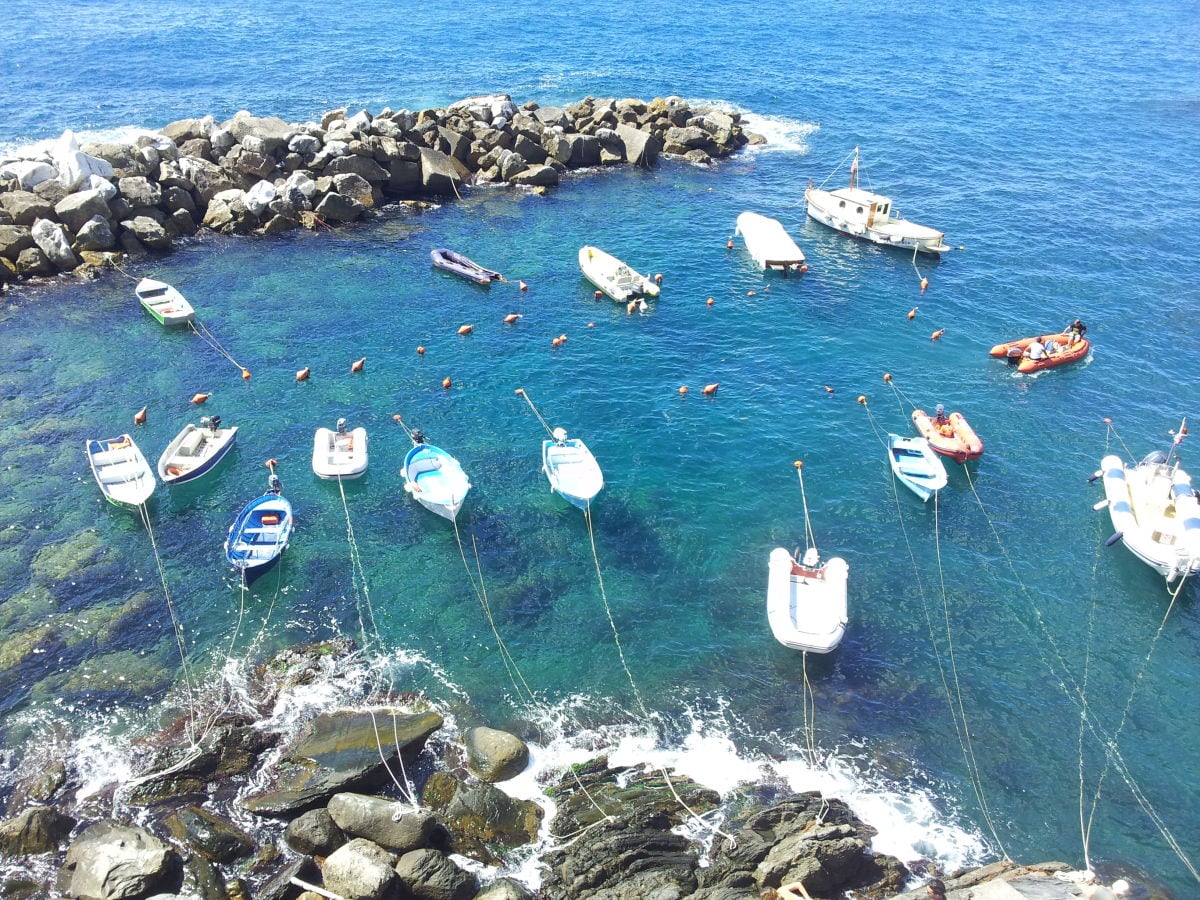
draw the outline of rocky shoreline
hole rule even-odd
[[[468,185],[507,184],[537,191],[551,189],[570,170],[626,164],[652,166],[662,153],[706,165],[762,138],[744,131],[740,114],[671,97],[650,100],[587,98],[563,108],[528,102],[518,107],[507,94],[468,98],[435,110],[327,111],[318,122],[297,123],[240,112],[223,123],[208,117],[176,121],[131,143],[79,144],[71,131],[35,158],[0,160],[0,286],[29,279],[74,273],[88,277],[120,257],[170,251],[176,242],[204,228],[224,234],[277,234],[300,227],[334,226],[360,220],[387,204],[458,196]]]
[[[611,767],[603,756],[571,768],[541,787],[541,802],[515,799],[496,786],[526,769],[529,748],[519,736],[480,725],[448,734],[444,717],[418,696],[386,695],[364,706],[324,710],[287,738],[260,726],[284,691],[331,674],[358,656],[349,641],[338,640],[290,649],[259,666],[236,707],[220,697],[143,742],[138,772],[101,795],[86,795],[65,759],[30,767],[9,797],[0,830],[0,853],[7,861],[0,893],[15,900],[39,897],[231,900],[526,900],[541,898],[655,898],[659,900],[759,900],[764,897],[873,898],[924,896],[924,890],[901,893],[915,873],[901,861],[869,849],[875,832],[839,800],[749,785],[728,798],[654,767]],[[941,873],[924,860],[921,875],[944,875],[954,900],[991,881],[1037,884],[1042,898],[1090,897],[1086,887],[1054,876],[1070,868],[1059,862],[1025,868],[1006,861],[969,872]],[[537,890],[512,875],[536,855],[541,868]]]

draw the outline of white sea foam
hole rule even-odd
[[[150,136],[161,139],[162,135],[155,130],[137,126],[123,126],[118,128],[90,131],[79,131],[74,133],[80,146],[91,143],[116,143],[133,145],[141,136]],[[0,162],[25,159],[38,159],[46,156],[59,141],[61,136],[33,141],[0,141]]]

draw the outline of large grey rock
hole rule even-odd
[[[26,809],[13,818],[0,822],[0,855],[9,857],[56,852],[75,824],[74,819],[49,806],[35,806]]]
[[[403,886],[417,900],[472,900],[478,887],[475,877],[457,866],[441,852],[434,849],[420,849],[404,854],[396,864],[395,870]]]
[[[171,237],[162,224],[148,216],[138,216],[121,222],[121,227],[130,232],[146,247],[157,250],[169,250],[172,245]]]
[[[460,186],[469,178],[469,172],[455,159],[439,151],[426,147],[420,147],[421,163],[422,189],[431,194],[455,194]]]
[[[71,249],[69,237],[62,225],[47,219],[38,219],[31,227],[30,232],[36,245],[59,271],[70,271],[80,264]]]
[[[72,842],[59,877],[59,886],[68,896],[85,900],[123,900],[145,896],[157,890],[170,890],[173,882],[177,880],[180,867],[179,857],[169,846],[144,829],[107,820],[90,826]]]
[[[104,217],[97,215],[86,222],[76,230],[76,238],[73,246],[78,252],[111,250],[115,245],[116,239],[109,221]]]
[[[344,791],[333,796],[328,803],[327,810],[334,823],[347,835],[366,838],[391,851],[403,853],[426,846],[437,824],[431,813],[426,810],[415,810],[394,800]]]
[[[444,824],[450,835],[449,850],[493,865],[502,863],[502,850],[530,844],[537,838],[543,818],[542,808],[531,801],[512,798],[492,784],[476,782],[467,783],[446,772],[435,772],[429,778],[422,793],[422,799]]]
[[[311,856],[327,856],[348,841],[343,831],[339,828],[326,808],[320,808],[306,812],[289,822],[285,834],[285,841],[290,848],[299,853]]]
[[[35,246],[30,230],[27,226],[11,225],[0,225],[0,257],[15,261],[21,251]]]
[[[717,150],[711,135],[703,129],[697,126],[687,126],[685,127],[672,127],[668,129],[663,138],[664,144],[664,152],[676,155],[683,155],[694,149],[699,149],[711,154]]]
[[[512,734],[496,729],[481,726],[468,729],[462,736],[467,754],[467,766],[469,771],[483,781],[493,783],[510,779],[524,770],[529,760],[529,750],[524,741]]]
[[[146,207],[157,206],[162,200],[162,189],[157,183],[140,176],[121,177],[117,183],[120,193],[132,207]]]
[[[662,150],[662,140],[652,133],[638,129],[623,123],[618,123],[614,130],[624,145],[626,161],[635,164],[647,166],[654,164]]]
[[[82,152],[73,132],[67,130],[51,149],[50,154],[58,174],[58,181],[69,191],[77,190],[85,185],[91,175],[106,179],[113,176],[112,166],[106,161]]]
[[[395,857],[374,843],[363,838],[356,838],[341,846],[327,857],[321,867],[324,885],[327,890],[349,900],[383,900],[394,896],[398,875],[394,868]]]
[[[476,895],[474,900],[534,900],[535,893],[522,883],[510,878],[502,878],[494,881]]]
[[[196,805],[190,805],[171,814],[164,822],[176,840],[214,862],[228,864],[253,854],[256,848],[254,839],[228,819]]]
[[[339,193],[356,201],[364,207],[369,208],[374,206],[374,191],[371,184],[365,178],[353,173],[344,173],[332,176],[333,189]]]
[[[99,190],[88,190],[69,195],[55,205],[54,209],[56,218],[73,232],[77,233],[85,222],[95,217],[108,219],[111,215],[107,201]]]
[[[239,142],[244,144],[246,136],[253,136],[260,141],[264,152],[269,154],[286,152],[289,140],[296,132],[296,128],[278,117],[257,117],[243,111],[236,114],[225,126]]]
[[[36,220],[40,218],[44,219],[53,217],[54,204],[30,191],[20,190],[0,193],[0,206],[11,216],[13,224],[24,226],[32,226]]]
[[[344,223],[357,220],[365,214],[365,206],[356,200],[336,192],[332,192],[325,195],[314,208],[314,213],[326,222],[333,223]]]
[[[224,190],[238,187],[224,170],[217,165],[207,160],[191,156],[181,156],[179,163],[181,174],[195,186],[196,197],[201,206],[206,206],[215,195]]]
[[[4,173],[12,177],[22,190],[32,191],[34,187],[56,177],[57,172],[53,165],[45,160],[15,160],[0,165],[0,173]]]
[[[385,165],[389,177],[384,187],[387,192],[394,195],[406,195],[418,192],[422,185],[422,167],[418,157],[418,161],[398,160],[390,160]]]
[[[20,251],[15,261],[15,269],[17,274],[23,278],[54,274],[55,268],[40,248],[35,245]]]
[[[190,118],[176,121],[168,124],[160,129],[160,133],[169,138],[178,145],[188,140],[207,136],[202,119]]]
[[[169,221],[181,235],[194,235],[198,229],[193,215],[185,209],[178,209],[169,215]]]
[[[269,788],[246,797],[242,802],[245,808],[261,815],[290,815],[323,805],[335,794],[346,791],[370,790],[386,782],[390,772],[397,769],[401,753],[409,760],[423,747],[427,738],[444,724],[442,717],[436,712],[409,714],[398,710],[379,709],[371,711],[339,711],[322,714],[314,719],[268,774],[271,783]]]
[[[321,147],[321,140],[313,134],[301,133],[292,136],[288,143],[288,148],[289,152],[297,153],[302,155],[315,154]]]
[[[352,174],[359,177],[368,182],[377,183],[386,181],[388,177],[388,171],[372,158],[353,155],[347,155],[333,160],[324,167],[323,174],[331,176],[336,176],[342,174]]]
[[[112,174],[108,178],[118,178],[132,176],[145,176],[149,171],[146,164],[137,153],[137,148],[131,145],[122,143],[96,143],[82,145],[82,151],[88,155],[105,161],[112,169]]]
[[[509,179],[513,184],[534,187],[551,187],[559,184],[560,178],[558,170],[548,165],[536,165],[530,166],[514,175]]]

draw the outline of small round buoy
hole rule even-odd
[[[272,468],[278,465],[278,461],[274,458],[270,458],[264,462],[264,467]]]
[[[597,289],[594,293],[595,298],[600,300],[603,296],[603,292]]]
[[[915,318],[919,307],[915,307],[907,313],[907,319],[911,320]]]
[[[560,338],[556,337],[551,340],[552,347],[558,347],[561,342]]]
[[[195,393],[191,399],[190,402],[194,404],[202,404],[212,395],[209,393]]]
[[[799,460],[795,460],[793,464],[796,469],[801,469],[803,466],[803,461]]]
[[[365,365],[366,357],[363,357],[353,362],[351,368],[351,372],[357,372],[362,371]]]
[[[747,292],[747,296],[752,297],[756,295],[756,291],[751,290]]]
[[[568,337],[566,333],[559,335],[559,339],[560,343],[565,343]]]
[[[706,301],[706,305],[711,307],[712,306],[713,306],[715,301],[713,297],[708,297]]]
[[[1112,424],[1112,419],[1109,417],[1104,417],[1103,420],[1104,423],[1110,425]]]
[[[310,375],[310,370],[309,366],[297,371],[295,375],[295,379],[297,382],[306,381]]]
[[[867,404],[867,398],[863,395],[859,395],[857,399],[858,403],[865,405]]]
[[[595,323],[593,322],[588,322],[587,325],[588,328],[593,328],[595,327]]]
[[[884,383],[890,383],[892,380],[892,375],[889,373],[884,373],[883,378]]]
[[[250,380],[251,374],[249,370],[245,368],[241,368],[241,377],[245,380]]]
[[[805,263],[799,267],[799,271],[802,275],[809,271],[809,266]]]
[[[393,421],[399,424],[402,420],[402,416],[399,414],[395,414],[391,417]]]
[[[443,388],[448,389],[452,386],[452,381],[450,377],[445,377],[442,383]]]
[[[655,273],[654,280],[657,285],[661,285],[663,278],[662,273]]]
[[[528,291],[528,285],[522,280],[518,281],[519,291]]]
[[[945,332],[945,328],[937,330],[931,334],[931,340],[939,340]]]
[[[148,407],[144,406],[134,415],[133,420],[135,425],[144,425],[147,420],[147,411]]]
[[[824,389],[827,393],[831,394],[835,392],[834,388],[828,385],[824,385]]]
[[[920,289],[923,293],[927,288],[929,282],[927,277],[922,277],[920,283]]]
[[[469,335],[473,330],[474,325],[470,324],[464,324],[457,329],[457,334],[462,335]]]
[[[632,314],[635,310],[637,306],[637,300],[631,300],[627,305],[627,314]]]
[[[510,324],[514,323],[522,317],[521,314],[511,313],[504,317],[503,322],[506,324]]]
[[[728,239],[726,247],[728,248],[726,249],[733,249],[734,245],[734,242],[732,238]]]
[[[416,349],[417,354],[420,355],[424,355],[425,353],[425,347],[423,346],[418,346]]]
[[[515,391],[514,393],[517,395],[524,395],[525,392],[524,392],[523,388],[518,387]]]
[[[685,386],[681,386],[679,389],[679,394],[684,395],[688,394],[688,388],[685,384]]]
[[[706,385],[702,390],[702,393],[706,395],[711,395],[715,394],[719,387],[719,383],[714,383]]]

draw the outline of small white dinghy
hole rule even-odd
[[[157,473],[166,485],[181,484],[195,480],[212,471],[231,449],[236,439],[237,427],[221,428],[221,418],[217,416],[201,417],[200,426],[189,422],[166,448],[158,460]]]
[[[620,260],[594,246],[585,246],[580,249],[578,256],[580,268],[587,279],[609,297],[618,302],[627,302],[634,299],[648,297],[653,298],[659,296],[660,290],[654,280],[633,270]]]
[[[144,308],[160,323],[167,326],[184,324],[194,319],[194,309],[177,289],[167,283],[144,277],[135,287],[135,293]]]
[[[589,507],[591,501],[604,486],[603,474],[591,451],[580,438],[568,438],[566,430],[558,426],[552,433],[553,439],[543,441],[543,470],[550,484],[551,490],[558,493],[575,506],[585,510]]]
[[[1187,430],[1184,424],[1169,455],[1156,451],[1137,464],[1125,464],[1117,455],[1107,455],[1101,461],[1100,475],[1103,479],[1107,507],[1115,533],[1108,543],[1122,542],[1136,557],[1161,574],[1171,583],[1180,576],[1200,574],[1200,504],[1190,477],[1182,468],[1174,450]]]
[[[128,433],[115,438],[85,441],[85,449],[92,473],[106,500],[114,505],[136,507],[146,502],[153,493],[157,485],[152,469],[142,453]]]
[[[361,426],[347,432],[345,418],[338,418],[335,430],[322,427],[315,430],[312,463],[314,474],[323,479],[356,479],[365,473],[368,465],[368,442],[366,429]]]
[[[762,270],[775,270],[785,273],[794,272],[805,273],[808,269],[804,253],[787,232],[779,221],[747,210],[738,216],[735,232],[743,237],[747,251]]]
[[[924,437],[904,437],[890,433],[887,437],[889,460],[893,472],[897,479],[924,501],[928,501],[931,496],[947,484],[947,475],[944,466]]]
[[[848,619],[847,600],[848,564],[838,556],[821,562],[811,526],[803,484],[802,461],[795,464],[800,480],[805,518],[806,548],[802,556],[798,549],[795,555],[780,547],[771,551],[768,567],[767,612],[769,625],[776,639],[785,646],[806,652],[827,653],[835,649],[843,639]]]

